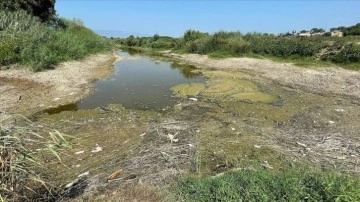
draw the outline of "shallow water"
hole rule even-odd
[[[95,84],[95,89],[94,93],[77,103],[77,109],[90,109],[110,104],[122,104],[125,108],[136,109],[155,109],[157,110],[172,106],[179,99],[172,95],[170,88],[175,85],[183,83],[204,83],[205,79],[199,75],[191,72],[194,67],[181,65],[171,62],[159,61],[155,61],[148,57],[139,55],[131,55],[125,52],[119,52],[119,56],[125,58],[115,64],[115,71],[105,79],[97,81]]]

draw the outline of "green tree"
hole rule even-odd
[[[55,0],[1,0],[0,3],[0,9],[4,9],[12,11],[23,10],[32,15],[40,18],[42,22],[49,22],[49,21],[54,19],[56,14],[55,7]]]

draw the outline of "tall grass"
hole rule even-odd
[[[360,181],[358,177],[344,175],[331,172],[323,172],[306,169],[279,171],[275,171],[259,169],[259,170],[248,169],[246,170],[236,171],[230,172],[218,177],[207,177],[203,178],[197,177],[191,177],[185,178],[179,181],[175,190],[182,200],[187,201],[194,201],[198,202],[205,201],[296,201],[360,201]]]
[[[36,190],[44,189],[50,194],[52,189],[51,180],[46,177],[46,163],[53,159],[61,160],[58,151],[69,146],[69,145],[65,138],[67,136],[57,131],[53,131],[42,126],[36,125],[24,117],[12,115],[1,120],[0,125],[0,178],[1,182],[0,189],[0,199],[17,201],[24,200],[29,200],[29,197],[39,194]]]
[[[18,63],[29,66],[35,71],[40,71],[44,69],[52,69],[60,62],[75,59],[81,59],[88,55],[108,50],[109,44],[106,39],[99,36],[87,28],[77,21],[72,21],[64,19],[60,19],[56,25],[51,26],[41,23],[39,19],[29,15],[23,11],[12,12],[6,11],[0,11],[0,65],[8,65]]]

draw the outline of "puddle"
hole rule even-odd
[[[95,83],[95,92],[82,100],[76,104],[76,107],[72,106],[70,110],[77,109],[91,109],[110,104],[122,104],[125,108],[134,109],[151,109],[160,110],[168,107],[172,107],[176,102],[179,99],[173,95],[170,89],[173,86],[185,83],[205,83],[205,79],[198,74],[191,71],[196,68],[194,67],[186,65],[181,65],[173,62],[169,62],[154,60],[145,56],[134,54],[130,54],[126,52],[119,52],[120,57],[124,58],[123,60],[116,63],[114,72],[106,78]],[[62,109],[52,109],[49,113],[55,113],[66,109],[70,107],[62,107]]]

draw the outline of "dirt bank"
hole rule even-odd
[[[25,115],[29,115],[38,111],[66,104],[75,102],[92,92],[92,82],[105,76],[114,70],[112,65],[117,58],[115,54],[110,52],[105,54],[100,54],[91,56],[81,61],[72,61],[61,63],[56,69],[36,73],[26,69],[18,69],[12,68],[0,71],[0,112],[15,113],[21,113]]]
[[[170,57],[183,62],[190,63],[198,67],[214,69],[228,69],[244,71],[252,74],[257,75],[277,81],[295,88],[300,88],[312,92],[320,94],[326,93],[327,94],[334,94],[343,95],[360,98],[360,71],[354,71],[343,69],[339,67],[315,68],[301,68],[289,63],[280,63],[265,59],[243,58],[212,59],[205,55],[191,54],[182,54],[182,55],[171,53],[165,53],[166,56]]]

